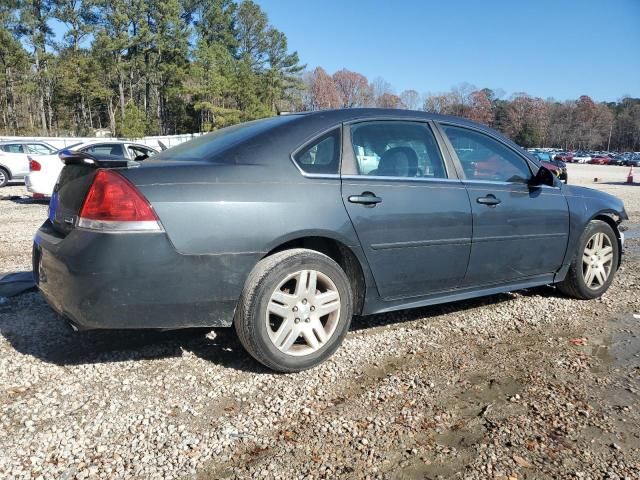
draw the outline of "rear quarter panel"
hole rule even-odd
[[[359,243],[341,200],[339,178],[307,178],[300,174],[289,158],[283,158],[283,171],[264,164],[215,165],[199,163],[188,165],[149,167],[123,171],[153,205],[172,245],[179,254],[198,258],[209,264],[214,257],[219,267],[210,279],[212,291],[226,291],[225,299],[238,299],[248,275],[257,262],[270,251],[287,241],[310,236],[321,236],[334,239],[351,248],[358,258],[362,259]]]

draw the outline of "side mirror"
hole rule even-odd
[[[545,185],[550,186],[554,186],[555,182],[555,176],[547,167],[541,166],[535,176],[531,179],[530,185],[534,186]]]
[[[150,157],[146,154],[140,154],[134,158],[134,160],[139,162],[144,160]]]

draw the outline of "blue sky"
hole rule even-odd
[[[467,82],[479,87],[501,88],[508,94],[520,91],[545,98],[552,97],[562,100],[586,94],[599,101],[613,101],[625,95],[640,97],[640,0],[451,0],[439,1],[417,0],[254,0],[263,7],[273,25],[287,35],[290,49],[298,51],[302,61],[310,67],[321,66],[331,73],[342,68],[358,71],[371,79],[381,75],[398,92],[412,87],[422,93],[447,91],[454,85]]]

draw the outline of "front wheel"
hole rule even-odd
[[[348,278],[339,265],[328,256],[307,249],[294,249],[277,253],[260,261],[253,270],[248,278],[234,318],[234,325],[242,345],[257,361],[274,370],[281,372],[295,372],[313,367],[330,357],[340,345],[347,332],[352,316],[352,291]]]
[[[580,299],[593,299],[602,296],[612,283],[616,271],[618,267],[619,249],[617,238],[611,226],[604,221],[592,220],[585,229],[578,245],[578,250],[565,279],[557,285],[559,290],[566,295]]]
[[[0,169],[0,188],[6,186],[9,180],[9,174],[5,169],[1,168]]]

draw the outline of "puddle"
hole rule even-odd
[[[626,368],[640,366],[640,319],[634,318],[633,314],[628,314],[621,317],[614,318],[608,322],[608,332],[604,337],[598,338],[594,338],[590,347],[590,354],[599,359],[606,365]]]

